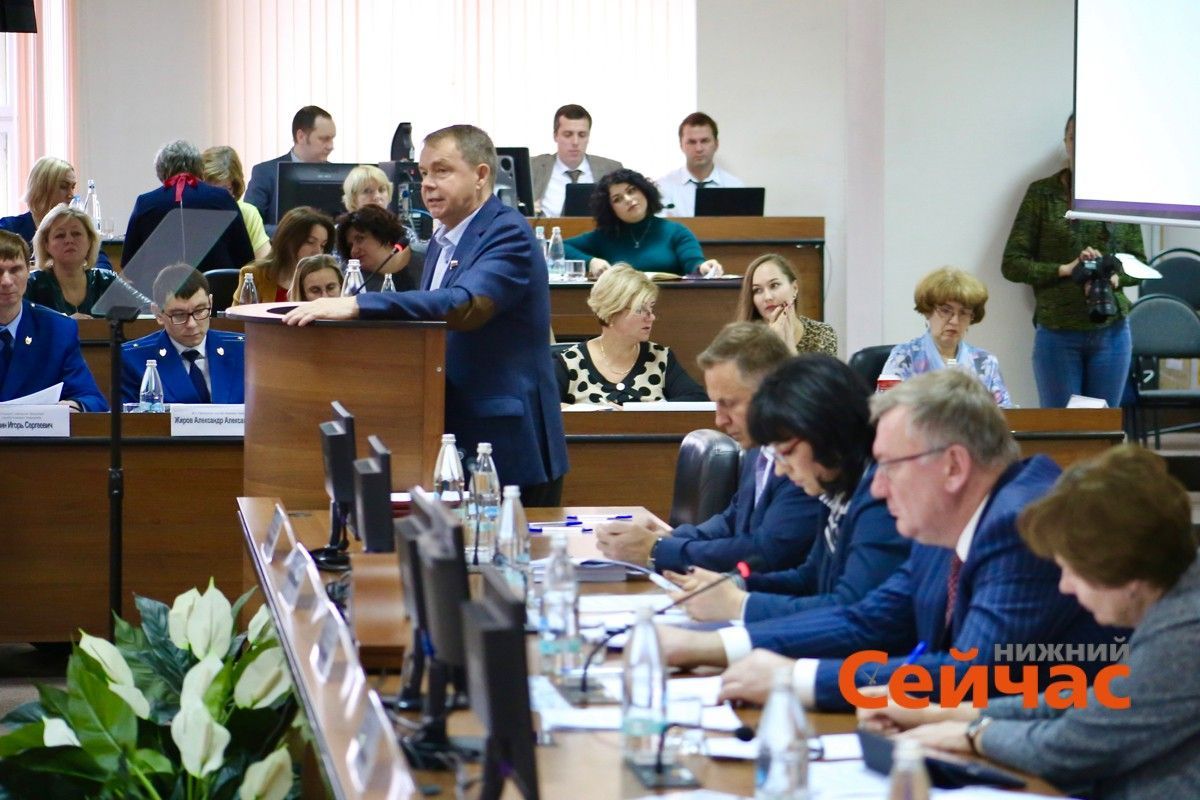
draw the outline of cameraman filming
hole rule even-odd
[[[1073,194],[1075,121],[1073,113],[1067,121],[1063,139],[1069,165],[1052,176],[1031,183],[1018,210],[1003,255],[1002,274],[1010,281],[1032,284],[1035,296],[1033,365],[1041,407],[1065,407],[1072,393],[1101,398],[1113,407],[1119,406],[1130,370],[1131,342],[1126,316],[1131,304],[1120,289],[1140,282],[1122,273],[1113,255],[1125,252],[1145,262],[1141,228],[1136,225],[1065,219]],[[1110,296],[1097,281],[1106,281],[1114,290]]]

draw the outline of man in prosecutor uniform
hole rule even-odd
[[[124,402],[137,402],[147,360],[155,359],[163,385],[165,403],[201,404],[214,403],[240,404],[244,402],[244,335],[210,329],[212,302],[210,286],[205,276],[185,263],[167,266],[156,278],[152,291],[156,317],[163,330],[122,345],[122,393]]]
[[[318,319],[357,319],[443,320],[447,323],[446,426],[467,454],[474,453],[478,441],[491,442],[501,482],[520,486],[523,503],[534,506],[558,506],[561,498],[562,480],[568,465],[558,391],[549,349],[549,300],[546,264],[528,223],[517,211],[507,208],[493,196],[496,155],[490,136],[472,125],[454,125],[427,135],[420,158],[422,200],[437,224],[426,258],[421,289],[400,293],[364,293],[352,297],[326,298],[299,305],[283,318],[290,325],[303,325]]]

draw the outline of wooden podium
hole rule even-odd
[[[392,482],[397,491],[428,480],[433,471],[444,426],[445,354],[445,324],[440,322],[319,322],[303,327],[283,326],[280,316],[295,304],[268,303],[230,308],[227,317],[244,322],[246,336],[244,493],[253,496],[278,496],[291,508],[315,508],[328,504],[318,425],[333,418],[330,401],[340,401],[355,417],[357,453],[367,453],[367,436],[376,434],[391,451]]]

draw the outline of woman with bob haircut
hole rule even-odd
[[[385,275],[391,275],[394,291],[403,291],[420,288],[420,268],[408,269],[412,255],[404,227],[398,217],[380,206],[369,204],[337,217],[337,245],[339,254],[345,263],[354,258],[359,261],[364,283],[363,291],[382,291]]]
[[[859,710],[860,720],[869,727],[891,732],[913,728],[905,734],[932,748],[980,755],[1022,771],[1038,775],[1072,795],[1103,799],[1200,797],[1200,584],[1200,568],[1191,521],[1191,503],[1184,487],[1169,474],[1162,457],[1130,443],[1069,467],[1048,494],[1024,509],[1018,523],[1023,540],[1037,555],[1055,560],[1062,570],[1059,590],[1074,597],[1102,624],[1133,627],[1126,654],[1118,664],[1127,668],[1125,675],[1113,678],[1105,693],[1126,707],[1103,702],[1094,686],[1087,691],[1086,706],[1050,704],[1044,694],[1035,708],[1025,708],[1023,696],[992,699],[984,710],[967,705],[909,710],[892,704],[881,710]]]
[[[685,371],[668,347],[649,341],[655,317],[655,303],[659,289],[646,275],[625,264],[616,264],[602,274],[589,292],[588,305],[600,321],[601,334],[588,341],[573,345],[560,352],[555,360],[561,402],[566,404],[585,403],[622,403],[666,400],[701,401],[708,399],[705,392]]]
[[[689,229],[679,223],[654,216],[663,209],[659,190],[649,179],[634,170],[620,169],[606,175],[597,183],[590,202],[597,229],[565,240],[566,258],[586,260],[590,277],[597,278],[614,263],[623,262],[643,272],[661,272],[681,275],[696,273],[708,277],[718,277],[724,272],[718,261],[705,259],[699,242]]]
[[[353,168],[347,176],[343,184],[343,205],[349,213],[370,205],[374,205],[387,210],[392,197],[393,187],[386,174],[378,166],[371,164],[363,164]]]
[[[736,322],[762,322],[768,325],[794,353],[822,352],[832,356],[837,356],[838,343],[836,331],[827,323],[810,319],[800,314],[796,271],[790,261],[780,254],[768,253],[754,259],[747,268],[739,295]]]
[[[246,274],[251,274],[260,302],[279,302],[286,301],[293,282],[294,273],[299,260],[308,256],[331,252],[334,233],[334,221],[323,213],[311,207],[301,206],[288,211],[280,221],[272,240],[272,248],[268,256],[242,268],[238,277],[238,285],[233,297],[233,305],[241,304],[241,290]]]
[[[992,394],[998,406],[1009,409],[1013,405],[995,356],[988,351],[966,344],[965,336],[972,323],[982,322],[989,294],[986,286],[971,274],[952,267],[943,267],[929,273],[920,280],[914,292],[915,310],[926,318],[926,332],[914,339],[894,346],[880,374],[906,380],[915,375],[947,367],[957,367],[974,373]]]
[[[50,210],[61,204],[70,205],[75,198],[77,183],[75,170],[69,162],[52,156],[44,156],[36,161],[28,176],[25,200],[29,210],[21,214],[0,218],[0,230],[10,231],[21,236],[31,248],[37,230]],[[101,249],[90,263],[100,269],[112,271],[112,266],[107,256]]]
[[[34,257],[36,270],[30,274],[26,294],[29,301],[80,319],[92,318],[93,306],[116,279],[114,272],[89,266],[96,263],[100,247],[100,238],[92,219],[82,210],[61,204],[46,214],[34,237]]]
[[[244,171],[237,152],[232,147],[223,145],[207,148],[202,153],[203,173],[202,178],[206,183],[226,189],[235,200],[241,213],[256,258],[265,258],[270,250],[270,239],[266,233],[261,214],[256,207],[242,200],[245,190]]]
[[[868,393],[856,373],[838,359],[824,354],[804,354],[789,360],[765,378],[751,401],[748,418],[750,435],[772,458],[775,470],[826,506],[828,517],[805,562],[791,569],[757,574],[724,582],[687,603],[688,612],[699,621],[740,619],[748,624],[805,610],[856,602],[887,579],[907,558],[911,544],[900,536],[885,502],[870,495],[875,468],[871,454],[874,432],[868,405]],[[688,575],[666,574],[685,594],[722,577],[718,574],[694,567]],[[735,645],[722,634],[727,653],[749,652],[749,636],[742,627],[730,636],[744,641]]]

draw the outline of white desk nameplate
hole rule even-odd
[[[170,409],[172,437],[244,437],[245,408],[244,404],[182,404],[172,403]]]
[[[347,693],[346,688],[354,682],[347,673],[358,666],[348,632],[339,615],[335,609],[329,609],[326,614],[318,637],[310,654],[310,662],[319,681],[323,683],[331,681],[343,681],[339,694],[344,698]]]
[[[285,607],[292,611],[311,608],[318,603],[317,587],[321,584],[310,554],[302,545],[296,544],[284,563],[285,572],[280,593],[280,598]],[[321,608],[317,608],[312,617],[319,616]],[[312,582],[315,577],[316,585]]]
[[[1,404],[0,409],[0,437],[70,437],[70,408],[65,405],[29,405]]]
[[[286,530],[287,534],[285,543],[289,548],[295,544],[295,540],[290,521],[285,510],[281,504],[276,503],[274,513],[266,536],[260,544],[260,553],[266,563],[271,563],[278,548],[281,533]]]
[[[364,792],[375,783],[373,779],[379,759],[379,755],[384,745],[384,731],[390,731],[390,724],[385,724],[386,717],[376,694],[372,692],[366,696],[362,719],[357,732],[347,748],[346,759],[352,783],[358,792]]]

